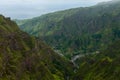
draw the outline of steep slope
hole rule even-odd
[[[39,37],[54,48],[58,50],[61,50],[62,53],[68,57],[70,57],[77,54],[84,53],[90,53],[95,51],[99,51],[106,48],[107,45],[120,38],[120,15],[120,1],[118,0],[114,0],[116,1],[105,2],[107,3],[101,3],[97,5],[91,7],[79,8],[62,11],[57,12],[48,14],[28,20],[24,22],[24,21],[19,25],[21,29],[27,32],[32,35]],[[19,21],[16,22],[19,23]]]
[[[120,78],[120,48],[119,50],[120,46],[120,40],[117,41],[113,44],[109,46],[106,50],[99,54],[95,55],[90,55],[79,60],[80,63],[81,61],[80,66],[80,67],[76,74],[74,76],[73,80],[119,80]]]
[[[0,15],[0,80],[64,80],[70,76],[73,72],[72,73],[72,68],[73,68],[71,63],[67,60],[54,52],[50,47],[46,45],[41,41],[39,41],[33,37],[29,36],[27,33],[23,32],[17,27],[16,23],[10,20],[10,18],[5,18],[4,16]]]

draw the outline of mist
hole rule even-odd
[[[100,2],[109,1],[111,0],[85,0],[87,1],[83,0],[75,0],[77,1],[71,0],[65,0],[67,1],[61,0],[43,0],[45,1],[41,0],[3,0],[2,2],[1,0],[0,7],[0,14],[2,14],[8,17],[8,16],[12,18],[13,19],[24,19],[31,18],[42,15],[43,14],[44,14],[57,11],[62,10],[73,8],[80,7],[85,7],[94,5]]]

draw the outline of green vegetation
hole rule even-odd
[[[0,15],[0,80],[120,80],[120,24],[120,1],[116,0],[115,1],[104,3],[99,4],[95,6],[83,8],[79,8],[62,11],[57,12],[48,14],[38,17],[31,19],[21,21],[17,20],[16,23],[17,22],[21,29],[29,33],[38,37],[39,38],[37,38],[30,36],[26,33],[20,30],[15,23],[15,22],[11,21],[10,18],[5,18],[4,16]],[[83,56],[78,59],[75,60],[75,63],[80,66],[77,69],[76,65],[64,57],[57,53],[55,53],[53,49],[48,46],[43,42],[39,39],[43,39],[46,43],[51,45],[55,50],[61,50],[66,57],[71,58],[71,56],[77,55],[81,53],[85,53],[87,54]],[[88,53],[93,53],[91,54]]]
[[[32,35],[39,37],[44,40],[47,44],[51,45],[55,50],[61,50],[61,51],[66,57],[71,58],[71,56],[78,54],[85,53],[89,53],[91,52],[104,50],[107,46],[120,38],[120,19],[119,21],[120,13],[120,1],[116,0],[114,1],[112,1],[104,3],[99,4],[91,7],[79,8],[72,9],[68,10],[62,11],[57,12],[44,15],[31,19],[22,22],[23,21],[16,21],[18,22],[16,23],[23,22],[19,25],[21,29]]]
[[[84,57],[78,60],[77,62],[79,62],[80,66],[79,70],[78,70],[74,76],[73,80],[119,80],[120,78],[120,66],[119,68],[120,64],[120,49],[119,51],[120,45],[120,40],[118,41],[117,41],[113,44],[109,46],[106,50],[99,54],[95,55],[90,55],[86,57]]]
[[[19,29],[15,23],[8,18],[6,18],[2,16],[0,16],[0,80],[65,80],[66,78],[67,77],[72,75],[73,71],[73,66],[70,62],[53,51],[50,47],[46,45],[41,41],[38,40],[33,37],[29,36],[27,33],[23,32]]]

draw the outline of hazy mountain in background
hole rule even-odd
[[[98,3],[100,4],[94,6],[88,7],[75,8],[63,11],[61,11],[53,13],[46,14],[32,19],[22,20],[19,21],[19,20],[16,21],[21,29],[32,35],[36,36],[42,39],[48,44],[52,46],[55,50],[60,50],[65,56],[70,57],[77,54],[86,53],[92,53],[92,52],[104,50],[107,46],[107,45],[112,43],[120,38],[120,1],[118,0],[114,0],[116,1],[111,1],[102,3]]]

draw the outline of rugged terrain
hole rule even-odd
[[[118,0],[113,0],[115,1],[111,1],[98,4],[94,6],[89,7],[77,8],[46,14],[32,19],[22,20],[15,20],[19,26],[21,28],[19,29],[15,22],[10,20],[10,18],[5,18],[4,16],[0,15],[0,80],[120,80],[120,24],[120,1]],[[72,57],[72,60],[68,60],[71,59]]]

